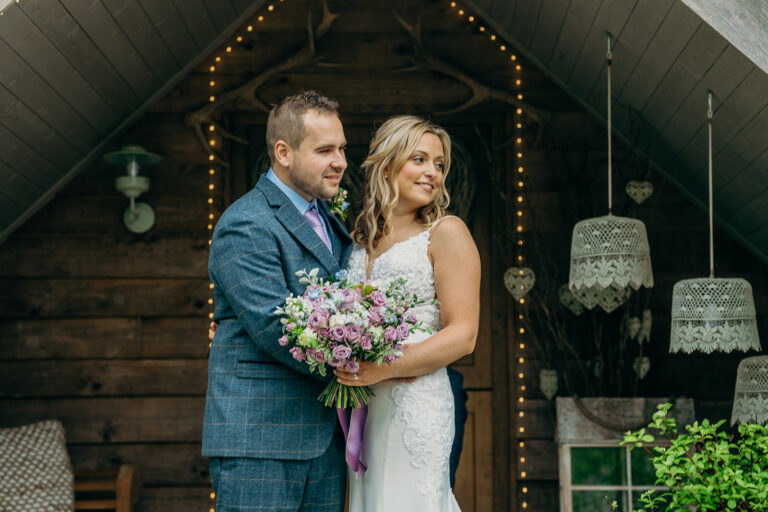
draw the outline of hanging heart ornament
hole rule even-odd
[[[527,294],[532,288],[535,282],[535,275],[532,269],[525,267],[526,268],[511,267],[504,273],[504,283],[508,290],[514,298],[518,300]]]
[[[570,290],[567,284],[563,284],[559,290],[559,298],[562,304],[566,307],[573,313],[578,316],[582,314],[586,310],[583,304],[577,300]]]
[[[651,182],[647,181],[633,181],[628,182],[625,188],[626,193],[638,204],[640,204],[650,197],[653,192],[653,186]]]
[[[645,377],[648,372],[650,368],[651,363],[649,358],[645,356],[641,357],[637,357],[633,362],[633,369],[637,374],[639,379],[641,380]]]

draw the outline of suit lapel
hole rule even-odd
[[[262,176],[256,185],[264,194],[269,204],[277,209],[275,217],[298,242],[319,261],[330,274],[334,274],[340,269],[338,261],[291,202],[266,176]]]

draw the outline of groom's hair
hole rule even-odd
[[[310,111],[315,111],[319,113],[338,116],[339,103],[312,90],[308,90],[292,96],[287,97],[279,104],[271,110],[267,121],[266,138],[270,160],[274,163],[274,146],[279,140],[283,140],[292,148],[298,148],[307,135],[307,131],[303,121],[303,115]]]

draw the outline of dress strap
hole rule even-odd
[[[453,215],[446,215],[435,221],[426,231],[427,233],[431,232],[433,228],[434,228],[442,221],[448,218],[458,218],[457,216]]]

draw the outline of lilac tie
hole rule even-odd
[[[313,229],[318,236],[324,243],[328,249],[332,252],[331,245],[326,234],[321,221],[317,210],[314,204],[305,212],[304,217]]]

